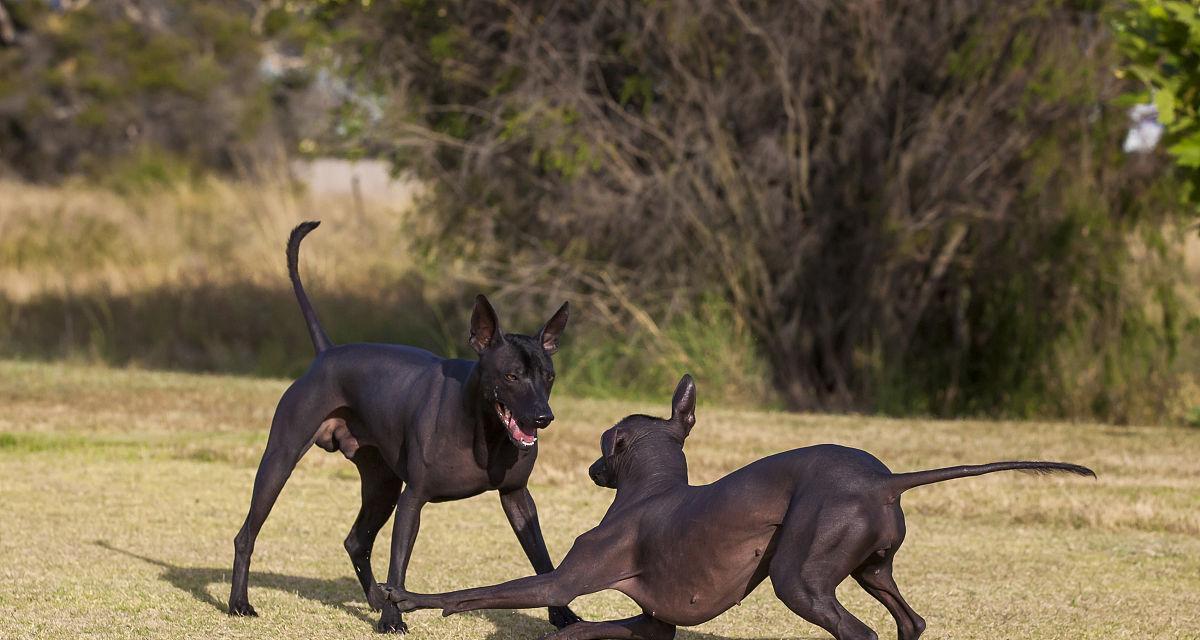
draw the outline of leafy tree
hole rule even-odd
[[[1200,208],[1200,5],[1193,0],[1133,0],[1116,13],[1112,21],[1125,61],[1122,70],[1139,81],[1144,89],[1130,96],[1137,102],[1153,101],[1158,110],[1158,119],[1165,126],[1167,151],[1173,158],[1181,178],[1181,198]]]
[[[206,167],[231,168],[237,148],[249,146],[271,118],[271,88],[257,71],[261,56],[259,36],[253,31],[253,3],[232,0],[88,2],[70,10],[52,11],[49,3],[27,0],[7,4],[22,33],[15,46],[0,48],[0,164],[32,179],[54,178],[77,172],[102,172],[111,163],[139,154],[165,151]]]

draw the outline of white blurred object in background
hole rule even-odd
[[[1145,153],[1153,150],[1162,136],[1164,128],[1158,121],[1158,110],[1152,103],[1136,105],[1130,109],[1129,114],[1131,124],[1123,144],[1123,150],[1127,153]]]

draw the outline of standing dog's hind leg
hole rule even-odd
[[[383,460],[377,448],[369,446],[359,449],[353,460],[359,472],[361,482],[362,502],[358,515],[345,541],[345,547],[369,604],[375,610],[380,610],[386,605],[386,597],[379,588],[374,578],[371,563],[372,550],[378,533],[394,510],[402,485],[401,480]]]
[[[315,431],[321,420],[320,414],[304,419],[308,412],[298,409],[289,399],[294,385],[281,401],[274,417],[268,441],[255,478],[249,512],[234,542],[235,555],[228,612],[232,615],[253,616],[258,615],[248,600],[248,578],[250,561],[256,539],[280,492],[299,460],[312,444]]]

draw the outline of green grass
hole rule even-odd
[[[354,468],[339,456],[315,450],[307,456],[285,489],[257,544],[249,593],[262,617],[232,620],[224,614],[234,535],[245,515],[254,470],[283,381],[0,361],[0,638],[158,638],[372,638],[375,614],[367,609],[340,544],[357,510],[358,490]],[[999,475],[922,488],[905,495],[909,537],[897,558],[896,579],[910,602],[930,623],[926,638],[984,639],[1011,638],[1196,638],[1200,602],[1200,430],[1063,424],[895,420],[723,410],[707,403],[702,378],[698,424],[687,446],[694,482],[706,482],[767,453],[818,442],[837,442],[869,449],[896,470],[1014,457],[1064,459],[1096,468],[1099,480]],[[573,538],[596,523],[613,495],[588,482],[584,466],[596,457],[599,432],[632,411],[666,412],[666,398],[656,404],[571,399],[560,394],[554,401],[559,420],[546,435],[532,485],[553,557],[561,557]],[[421,591],[467,587],[525,575],[530,571],[492,493],[465,501],[427,507],[410,572],[409,587]],[[683,640],[731,638],[828,638],[824,632],[790,614],[764,585],[740,606],[702,627],[681,631]],[[550,630],[541,611],[473,613],[446,619],[425,611],[408,617],[415,639],[533,638]],[[887,639],[895,629],[884,609],[849,582],[840,591],[848,607]],[[618,593],[580,598],[574,608],[589,619],[632,615],[637,607]],[[376,554],[376,574],[386,571],[386,542]]]

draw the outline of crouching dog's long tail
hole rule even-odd
[[[1096,477],[1095,472],[1086,467],[1068,463],[1040,461],[1005,461],[979,465],[965,465],[922,471],[894,474],[888,479],[888,488],[896,495],[919,486],[967,477],[977,476],[996,472],[1013,470],[1039,474],[1068,473],[1084,476]]]
[[[307,234],[319,226],[320,221],[306,221],[295,227],[291,232],[288,239],[286,252],[288,272],[314,347],[314,351],[318,354],[334,346],[321,325],[318,317],[305,292],[298,273],[298,260],[300,243]]]

